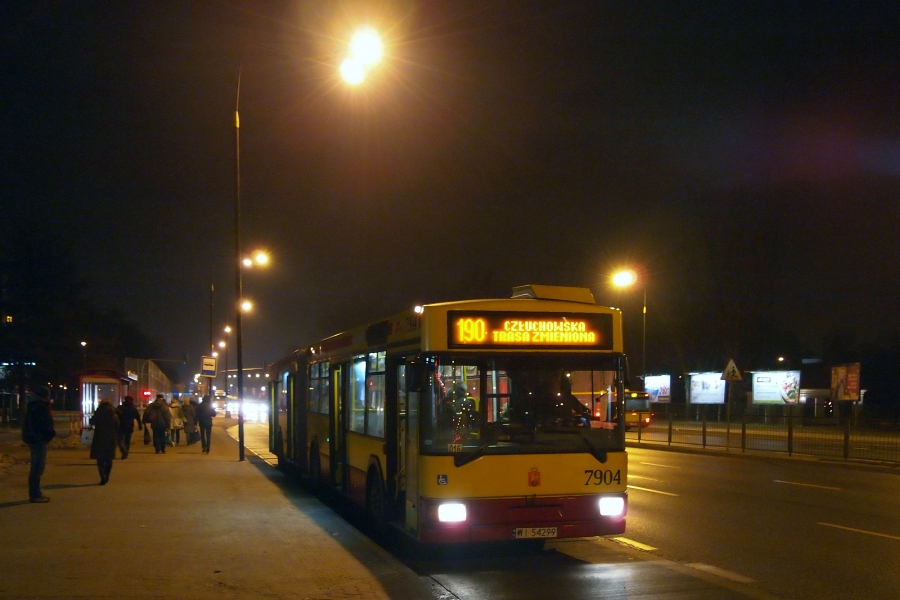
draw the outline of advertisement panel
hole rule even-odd
[[[726,381],[722,380],[722,373],[693,373],[688,375],[688,402],[694,404],[725,404],[725,398]]]
[[[645,377],[645,389],[650,395],[650,402],[667,403],[671,401],[670,380],[670,375],[649,376],[649,375]]]
[[[832,399],[836,401],[858,401],[860,398],[860,362],[832,367],[831,381]]]
[[[799,402],[800,386],[800,371],[768,371],[766,372],[754,372],[752,382],[752,404],[795,404]]]

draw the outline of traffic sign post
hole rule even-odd
[[[742,376],[733,359],[730,358],[723,372],[721,379],[726,381],[726,452],[730,450],[730,435],[731,413],[731,392],[734,382],[742,381]]]
[[[211,383],[213,378],[217,377],[217,357],[209,356],[201,356],[201,369],[200,376],[206,378],[207,378],[207,394],[211,396],[212,394]]]
[[[216,377],[217,373],[217,358],[209,356],[203,356],[202,358],[201,371],[200,375],[203,377],[208,377],[212,378]]]

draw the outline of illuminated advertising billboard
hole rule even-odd
[[[766,372],[754,372],[752,376],[752,404],[795,404],[799,402],[800,392],[800,371],[768,371]]]
[[[645,377],[645,389],[650,395],[650,402],[669,403],[671,398],[670,381],[670,375],[648,376]]]
[[[539,348],[612,350],[613,343],[611,314],[582,314],[546,313],[448,311],[448,344],[450,348]]]
[[[688,402],[694,404],[725,404],[725,399],[726,381],[722,380],[722,373],[717,372],[713,373],[694,373],[688,375]]]
[[[860,362],[832,367],[831,381],[832,399],[836,401],[859,401],[860,397]]]

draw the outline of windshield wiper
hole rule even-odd
[[[595,447],[588,436],[584,434],[583,428],[560,428],[547,431],[545,433],[559,433],[575,435],[579,436],[581,440],[585,443],[589,451],[599,462],[604,463],[606,462],[607,458],[608,449]]]
[[[484,455],[486,449],[498,442],[498,439],[490,439],[471,452],[463,454],[454,454],[454,464],[457,468],[463,466],[477,459]]]

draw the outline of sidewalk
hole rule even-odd
[[[201,454],[200,445],[170,447],[165,455],[155,455],[152,446],[143,446],[142,432],[135,432],[128,460],[115,460],[109,483],[101,488],[95,462],[73,436],[53,442],[41,486],[52,502],[37,505],[27,502],[28,451],[16,430],[0,429],[0,598],[165,598],[434,599],[428,587],[415,573],[248,449],[245,463],[238,462],[238,446],[222,426],[233,428],[233,421],[219,418],[214,428],[210,455]],[[260,426],[245,426],[247,444],[265,438]]]

